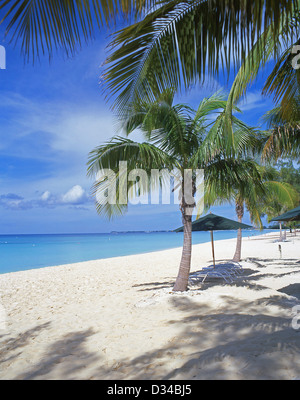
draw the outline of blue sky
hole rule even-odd
[[[71,60],[58,53],[49,64],[47,57],[34,65],[25,63],[18,50],[4,42],[6,53],[6,70],[0,70],[0,234],[29,233],[90,233],[135,230],[157,230],[174,229],[181,225],[181,218],[177,205],[145,206],[130,206],[127,215],[110,222],[99,216],[96,212],[90,193],[92,181],[86,177],[86,164],[89,151],[118,133],[113,115],[105,100],[99,84],[102,64],[106,55],[106,46],[109,41],[106,31],[93,42],[85,46]],[[250,88],[247,98],[241,105],[243,112],[241,119],[256,127],[261,116],[273,106],[271,99],[264,99],[260,93],[263,80],[257,82]],[[178,102],[187,102],[195,108],[202,99],[219,89],[227,89],[223,82],[211,81],[208,87],[198,87],[176,98]],[[216,213],[236,220],[234,204],[211,209]],[[249,222],[249,218],[246,214],[245,223]]]

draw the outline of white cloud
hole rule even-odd
[[[261,91],[256,91],[254,92],[248,92],[245,98],[239,102],[238,106],[243,112],[248,111],[255,109],[258,109],[260,112],[261,107],[265,106],[268,100],[262,96]]]
[[[43,193],[41,197],[42,202],[43,201],[45,201],[49,200],[49,199],[51,195],[52,194],[48,191],[47,191]]]
[[[38,131],[41,136],[46,134],[51,135],[51,139],[48,144],[53,151],[62,151],[68,154],[77,154],[86,157],[89,152],[95,147],[107,140],[117,133],[114,117],[109,108],[101,103],[96,104],[93,102],[82,104],[74,104],[70,101],[52,102],[47,101],[41,102],[29,100],[25,97],[11,92],[0,93],[0,104],[5,104],[5,108],[15,116],[12,122],[3,121],[6,134],[5,146],[12,145],[15,140],[26,137]],[[43,155],[34,153],[28,154],[27,150],[27,156],[41,157]],[[0,147],[4,148],[3,143]]]
[[[108,107],[101,102],[97,102],[90,100],[78,104],[75,100],[43,101],[29,99],[25,96],[8,91],[1,91],[0,96],[0,102],[5,108],[5,115],[0,115],[1,131],[6,133],[1,137],[0,146],[0,156],[11,157],[13,165],[18,165],[19,160],[26,165],[42,165],[40,169],[26,179],[18,179],[18,190],[26,197],[30,197],[38,187],[44,197],[38,200],[46,202],[54,201],[48,193],[64,193],[65,187],[71,187],[74,181],[83,187],[93,184],[86,176],[88,153],[101,144],[110,140],[113,135],[118,134],[113,116]],[[15,191],[16,179],[12,180],[4,175],[2,187],[7,193]],[[13,118],[6,117],[11,114]]]
[[[53,141],[52,145],[55,150],[62,151],[68,153],[76,153],[81,156],[86,157],[93,148],[108,140],[117,133],[114,127],[114,123],[113,116],[109,113],[102,113],[98,110],[82,110],[66,110],[59,115],[58,119],[49,121],[47,128],[53,135]]]
[[[79,185],[75,185],[77,186],[74,186],[66,193],[62,196],[62,202],[68,204],[73,204],[71,205],[77,204],[81,204],[85,202],[87,198],[85,190]]]
[[[17,210],[24,210],[36,208],[55,208],[65,206],[76,206],[89,205],[89,203],[92,203],[86,191],[79,185],[75,185],[69,190],[65,193],[61,194],[53,194],[48,190],[38,197],[30,198],[25,198],[13,193],[5,194],[0,195],[0,206],[6,209]]]

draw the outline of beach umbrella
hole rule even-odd
[[[211,213],[197,220],[192,223],[192,231],[210,231],[211,235],[212,254],[214,267],[215,267],[214,239],[213,232],[216,231],[230,230],[247,229],[252,228],[251,226],[220,216]],[[182,227],[175,230],[175,232],[183,232],[183,227]]]
[[[289,222],[296,221],[300,221],[300,206],[283,214],[277,217],[272,219],[271,222],[279,222],[280,226],[280,241],[284,240],[283,239],[282,234],[282,222]]]
[[[294,221],[300,221],[300,206],[283,214],[282,215],[272,219],[271,222],[275,222]]]

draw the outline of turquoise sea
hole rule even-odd
[[[179,247],[183,245],[183,233],[167,232],[134,232],[130,233],[90,234],[62,234],[40,235],[0,235],[0,274],[43,267],[59,265],[106,258],[144,253]],[[208,242],[210,241],[210,232],[193,232],[193,244]],[[213,233],[215,240],[227,239],[236,237],[237,231],[221,231]],[[257,231],[259,230],[248,230],[244,232],[244,236],[251,236],[271,232],[271,230]]]

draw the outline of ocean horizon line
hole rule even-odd
[[[142,231],[138,230],[140,231],[121,231],[99,232],[80,232],[72,233],[68,232],[62,233],[0,233],[0,237],[3,236],[65,236],[70,235],[68,236],[75,235],[104,235],[126,233],[172,233],[172,232],[176,233],[175,230],[160,230]]]
[[[178,232],[174,229],[175,230],[148,230],[142,231],[144,230],[130,231],[121,231],[99,232],[80,232],[72,233],[68,232],[62,233],[0,233],[0,237],[3,236],[63,236],[70,235],[68,236],[75,235],[100,235],[119,234],[123,234],[148,233],[181,233],[183,232]],[[272,228],[264,227],[262,231],[258,228],[253,227],[248,229],[243,229],[243,231],[259,231],[263,232],[263,230],[273,230],[275,231],[279,229],[275,228]],[[219,230],[218,232],[223,232],[223,230]],[[235,231],[234,229],[230,231]]]

